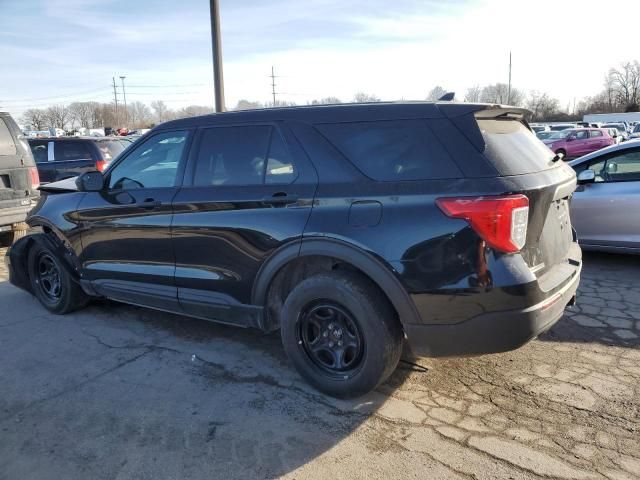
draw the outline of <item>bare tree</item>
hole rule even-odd
[[[497,83],[495,84],[484,87],[480,96],[481,101],[486,103],[509,104],[515,106],[520,106],[524,104],[525,97],[524,92],[512,87],[509,96],[509,85],[502,83]]]
[[[639,103],[640,97],[640,64],[637,60],[632,62],[626,62],[621,65],[620,69],[613,68],[610,70],[605,83],[605,87],[610,93],[612,89],[615,97],[620,108],[626,108],[631,105]]]
[[[49,124],[53,127],[61,129],[65,129],[68,125],[71,118],[70,109],[64,105],[55,105],[48,108],[46,112],[47,119]]]
[[[151,119],[152,115],[150,109],[143,103],[139,101],[134,101],[127,106],[127,111],[130,124],[132,128],[142,128],[147,127],[151,123]]]
[[[340,99],[336,97],[332,96],[328,96],[320,99],[315,99],[310,102],[311,105],[336,104],[338,104],[342,103]]]
[[[283,107],[295,106],[297,104],[296,103],[292,101],[280,100],[276,100],[274,104],[274,102],[267,102],[265,105],[266,108]]]
[[[435,87],[431,89],[427,96],[426,100],[431,101],[435,101],[439,100],[442,96],[446,94],[447,92],[443,87],[439,86],[435,86]]]
[[[22,122],[33,127],[33,129],[38,130],[43,130],[47,126],[48,122],[47,114],[46,110],[33,108],[35,109],[29,109],[24,112],[22,118]]]
[[[240,99],[242,100],[239,100],[236,106],[233,110],[249,110],[253,109],[264,108],[264,105],[259,102],[253,101],[249,101],[244,99]]]
[[[558,100],[545,93],[540,94],[538,91],[531,92],[525,106],[532,112],[532,121],[545,121],[552,120],[556,116],[560,109]]]
[[[354,95],[353,102],[356,103],[362,103],[379,102],[380,98],[375,95],[362,92],[359,92]]]
[[[68,109],[71,122],[78,127],[91,128],[93,124],[95,110],[97,103],[95,102],[74,102],[69,105]]]
[[[169,114],[168,108],[165,103],[161,100],[156,100],[151,103],[151,107],[154,111],[159,124],[168,119],[168,112]]]
[[[214,112],[213,108],[205,106],[195,105],[190,105],[176,112],[176,117],[178,118],[193,117],[197,116],[210,114]]]
[[[472,87],[467,89],[464,99],[465,102],[475,103],[480,102],[481,95],[482,91],[482,88],[478,85]]]

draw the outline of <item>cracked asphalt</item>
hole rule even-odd
[[[533,478],[640,479],[640,257],[587,254],[578,305],[547,334],[515,352],[481,357],[443,360],[405,358],[389,381],[372,394],[354,401],[338,401],[315,392],[302,381],[287,362],[276,335],[261,334],[109,302],[96,303],[85,310],[63,317],[47,314],[30,295],[11,286],[0,266],[0,479],[72,479],[331,478],[528,479]]]

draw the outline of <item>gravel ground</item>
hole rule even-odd
[[[31,296],[5,282],[6,272],[0,267],[0,479],[76,479],[323,478],[474,478],[478,479],[563,478],[639,478],[640,469],[640,258],[587,253],[578,304],[550,333],[514,352],[483,357],[445,360],[405,359],[390,380],[375,392],[356,401],[338,401],[319,394],[305,384],[289,366],[276,336],[221,326],[105,301],[63,318],[47,314]]]

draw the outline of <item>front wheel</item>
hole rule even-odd
[[[403,334],[397,315],[382,292],[367,278],[355,273],[336,271],[307,278],[292,290],[285,301],[281,322],[281,335],[285,351],[299,373],[312,385],[320,391],[339,398],[357,397],[370,391],[386,380],[396,367],[401,355]]]
[[[567,160],[567,152],[563,149],[557,149],[555,153],[563,158],[561,159],[563,160]]]
[[[44,307],[51,312],[57,314],[65,314],[83,307],[88,303],[89,298],[74,281],[68,271],[61,263],[54,252],[50,248],[35,242],[28,253],[28,271],[33,293]]]

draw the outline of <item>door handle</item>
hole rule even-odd
[[[143,201],[136,204],[137,207],[148,209],[152,209],[160,206],[161,205],[161,201],[155,200],[151,198],[148,198]]]
[[[298,195],[291,195],[284,192],[278,192],[270,196],[264,197],[262,200],[263,203],[271,205],[285,205],[295,203],[298,201]]]

